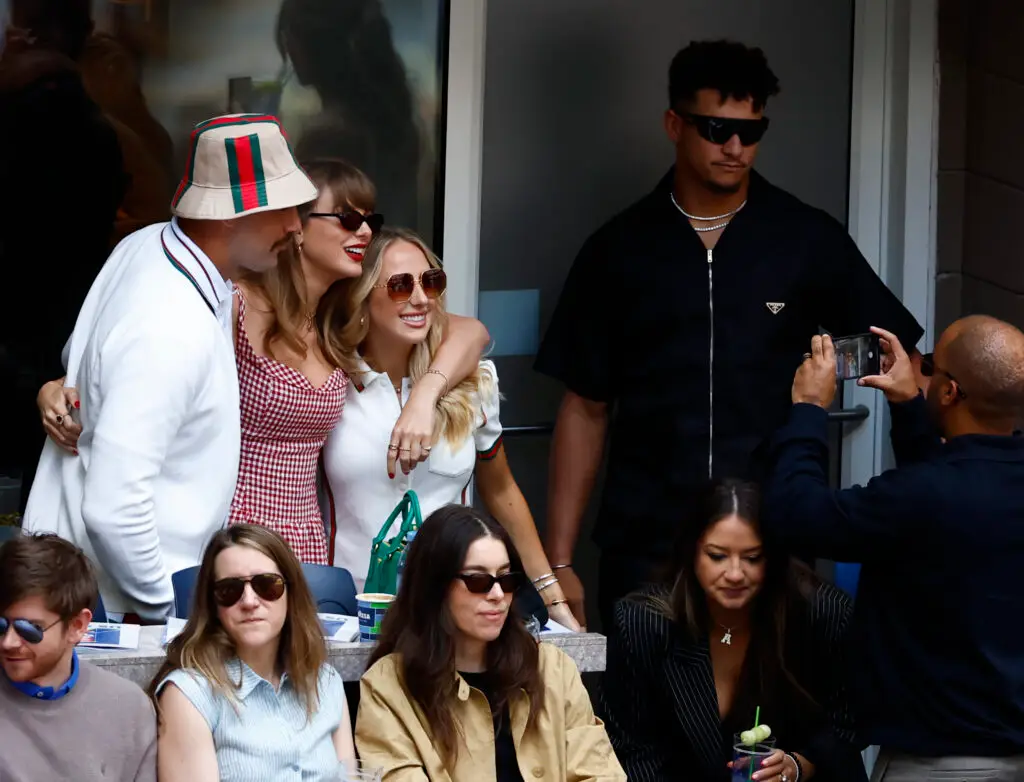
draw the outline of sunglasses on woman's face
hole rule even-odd
[[[9,619],[5,617],[0,617],[0,639],[4,638],[12,626],[14,630],[26,643],[34,645],[39,644],[43,639],[47,631],[63,620],[59,619],[46,626],[41,625],[26,619]]]
[[[326,213],[310,213],[309,217],[332,218],[337,219],[345,230],[352,232],[358,231],[364,222],[368,225],[373,234],[379,233],[384,223],[384,216],[377,213],[364,214],[353,210],[338,213],[334,212]]]
[[[513,594],[521,587],[523,580],[522,574],[517,572],[511,572],[496,576],[486,573],[476,573],[460,574],[456,577],[463,581],[469,591],[474,594],[489,594],[496,582],[504,593]]]
[[[282,575],[273,573],[264,573],[247,578],[235,577],[222,579],[215,582],[213,586],[213,595],[215,600],[220,606],[225,608],[235,605],[243,596],[246,584],[250,584],[255,594],[261,599],[272,602],[281,598],[285,591],[286,581]]]
[[[687,113],[683,113],[678,115],[693,126],[701,138],[714,144],[723,145],[729,142],[733,136],[738,136],[742,146],[747,147],[756,144],[761,140],[769,125],[769,119],[765,117],[754,119],[740,119],[717,117]]]
[[[385,284],[374,285],[373,288],[385,288],[390,299],[397,303],[404,303],[410,300],[417,284],[421,286],[426,297],[430,299],[438,299],[446,289],[446,273],[440,269],[429,269],[421,274],[418,278],[410,273],[403,273],[392,275]]]

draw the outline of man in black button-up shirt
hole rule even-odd
[[[605,626],[614,601],[647,581],[671,554],[675,531],[692,491],[711,477],[751,477],[751,456],[786,419],[793,371],[820,326],[839,336],[864,332],[873,324],[885,325],[911,346],[923,334],[916,321],[879,279],[838,221],[774,186],[752,170],[760,138],[766,131],[765,104],[779,86],[761,51],[734,42],[694,43],[677,54],[670,69],[670,106],[665,115],[666,131],[676,150],[676,164],[651,193],[603,226],[586,242],[573,265],[535,364],[539,371],[562,380],[567,387],[553,438],[547,552],[576,614],[583,621],[583,589],[570,566],[581,520],[608,438],[610,462],[594,539],[602,550],[598,599]]]
[[[932,357],[924,357],[923,370],[931,376],[926,397],[920,394],[907,354],[890,334],[893,362],[886,374],[861,381],[886,392],[892,414],[891,438],[898,466],[862,486],[836,492],[827,483],[828,454],[825,411],[835,390],[834,356],[828,341],[816,337],[812,355],[796,373],[790,422],[774,437],[771,452],[774,467],[765,491],[762,524],[766,534],[805,554],[863,563],[851,632],[852,694],[860,738],[883,747],[882,762],[896,778],[937,778],[936,771],[958,780],[970,769],[971,779],[1021,779],[1024,772],[1024,439],[1013,434],[1024,406],[1024,333],[990,317],[976,316],[956,322],[943,335]]]

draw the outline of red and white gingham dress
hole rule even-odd
[[[229,515],[229,524],[254,523],[270,528],[282,536],[303,563],[328,564],[328,549],[325,529],[318,503],[316,482],[318,458],[328,434],[341,417],[349,379],[342,370],[335,370],[321,387],[315,389],[302,373],[284,364],[256,353],[249,341],[245,327],[245,299],[238,291],[239,307],[236,358],[240,384],[242,440],[239,476]]]

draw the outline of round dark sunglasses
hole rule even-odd
[[[513,594],[523,585],[523,574],[516,572],[510,572],[499,576],[495,576],[488,573],[478,573],[460,574],[456,577],[463,581],[469,591],[475,594],[487,594],[492,590],[495,583],[499,585],[504,593]]]
[[[441,269],[429,269],[421,274],[418,278],[410,273],[402,273],[393,275],[383,284],[374,285],[373,288],[381,288],[386,289],[390,299],[397,303],[404,303],[410,300],[414,292],[416,284],[420,284],[426,297],[430,299],[437,299],[445,292],[447,282],[446,273]]]
[[[271,573],[265,573],[252,576],[248,578],[235,577],[222,579],[215,582],[213,586],[213,595],[216,602],[222,607],[229,607],[235,605],[243,596],[246,584],[250,584],[255,594],[261,599],[273,602],[281,598],[285,591],[286,581],[282,575]]]
[[[734,136],[738,136],[742,146],[750,146],[759,142],[767,130],[770,120],[766,117],[755,119],[739,119],[718,117],[687,113],[678,115],[692,125],[703,139],[717,145],[724,145]]]
[[[44,627],[27,619],[9,619],[4,617],[0,617],[0,639],[2,639],[12,627],[19,636],[26,642],[33,645],[39,644],[43,640],[44,636],[47,631],[61,622],[61,618]]]
[[[358,230],[365,221],[373,234],[378,234],[384,224],[384,215],[377,213],[369,213],[365,215],[354,210],[337,213],[333,212],[329,213],[310,213],[309,217],[334,218],[338,220],[343,228],[351,233]]]

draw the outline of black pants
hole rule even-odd
[[[618,600],[650,583],[660,582],[664,579],[669,564],[656,558],[624,555],[605,551],[600,555],[598,579],[598,604],[600,627],[594,629],[607,634],[614,623],[614,605]]]

